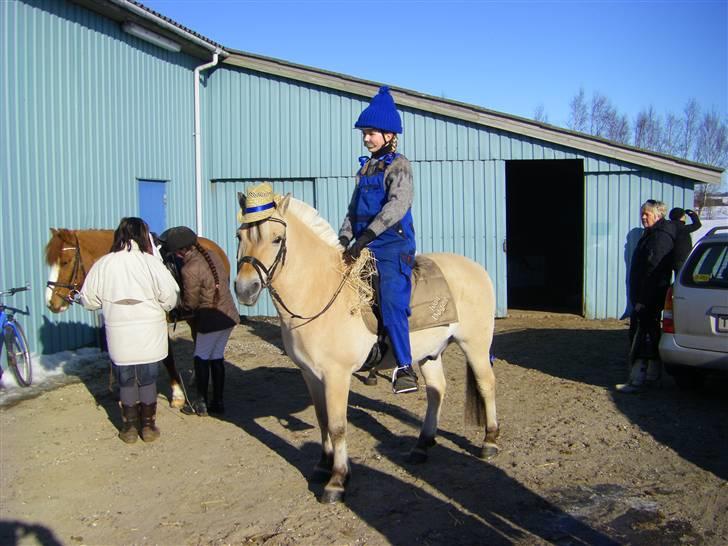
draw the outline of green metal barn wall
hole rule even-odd
[[[588,318],[613,318],[622,316],[626,308],[626,266],[633,242],[629,232],[639,226],[639,205],[649,198],[660,199],[675,207],[692,204],[692,181],[516,135],[426,113],[403,109],[404,134],[400,138],[400,150],[412,161],[417,189],[413,209],[419,252],[455,252],[469,256],[486,267],[495,282],[498,316],[507,314],[506,262],[502,244],[506,236],[505,199],[505,164],[506,160],[582,159],[585,173],[584,268],[584,312]],[[229,254],[235,251],[232,235],[237,192],[254,183],[269,179],[279,193],[293,178],[293,196],[304,197],[338,230],[353,187],[356,157],[365,153],[358,131],[351,126],[368,101],[360,97],[242,69],[222,67],[210,74],[205,91],[205,178],[212,181],[214,199],[205,202],[205,218],[214,219],[209,236],[226,242]],[[256,306],[241,311],[252,315],[276,313],[267,296]],[[524,207],[536,230],[541,211],[524,196]]]
[[[47,272],[42,253],[51,227],[114,228],[122,216],[138,214],[137,179],[167,181],[167,224],[195,226],[195,210],[192,69],[203,60],[168,52],[124,34],[116,23],[69,2],[31,0],[0,2],[0,71],[2,199],[1,227],[6,235],[0,267],[0,288],[30,282],[34,291],[14,297],[15,306],[29,309],[29,316],[22,317],[35,352],[52,352],[93,342],[94,315],[78,308],[55,316],[44,308],[44,290]],[[584,312],[590,318],[621,317],[626,307],[625,273],[641,202],[648,198],[662,199],[674,207],[692,203],[692,181],[517,135],[406,108],[400,150],[412,160],[417,190],[413,211],[419,251],[455,251],[475,259],[489,270],[496,286],[498,315],[507,314],[506,260],[501,247],[505,234],[506,161],[513,159],[583,159],[585,175],[584,250]],[[203,234],[217,241],[234,258],[236,193],[261,180],[271,180],[279,192],[289,192],[314,205],[337,230],[352,191],[357,156],[366,153],[352,124],[369,98],[224,65],[208,71],[202,81],[203,197]],[[275,314],[267,295],[256,307],[240,309],[247,314]],[[535,226],[541,211],[524,196],[524,207]]]
[[[51,227],[84,228],[115,228],[121,217],[138,214],[137,178],[168,181],[168,222],[194,224],[194,172],[192,68],[201,61],[181,54],[169,53],[123,33],[117,24],[71,3],[55,1],[0,2],[2,137],[2,230],[5,235],[0,273],[1,288],[30,282],[33,292],[13,298],[19,308],[28,305],[30,316],[21,317],[34,351],[53,352],[93,341],[95,333],[85,325],[94,324],[94,315],[77,307],[59,316],[44,309],[44,288],[48,273],[43,252]]]

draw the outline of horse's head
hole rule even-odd
[[[240,303],[250,306],[256,303],[263,289],[269,286],[277,271],[282,265],[285,259],[287,229],[286,214],[291,198],[290,193],[277,203],[275,212],[269,218],[250,224],[241,224],[237,231],[238,246],[237,253],[237,275],[235,281],[235,292]],[[241,209],[245,210],[246,195],[238,192],[238,198]]]
[[[51,228],[51,237],[46,247],[46,261],[50,269],[46,292],[46,305],[53,313],[60,313],[66,310],[70,305],[73,292],[81,289],[86,273],[81,256],[80,244],[76,234],[73,230]]]
[[[70,305],[73,295],[82,288],[87,273],[96,260],[109,252],[113,238],[113,230],[85,230],[51,229],[51,238],[46,247],[46,260],[50,268],[49,278],[47,283],[46,298],[47,307],[53,312],[58,313],[65,311]]]

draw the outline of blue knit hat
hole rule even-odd
[[[355,128],[369,128],[378,129],[385,132],[398,133],[402,133],[402,125],[400,116],[392,97],[387,86],[382,86],[379,90],[378,94],[373,97],[369,105],[360,115],[355,124]]]

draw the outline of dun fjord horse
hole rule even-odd
[[[101,257],[109,252],[113,241],[113,230],[83,230],[51,229],[51,237],[46,247],[46,260],[50,268],[49,279],[47,283],[46,298],[47,307],[54,313],[61,313],[68,309],[72,300],[72,294],[80,290],[91,266]],[[171,406],[175,408],[184,407],[185,400],[180,377],[175,364],[170,341],[168,355],[164,362],[169,375],[172,392]],[[229,262],[223,250],[213,241],[200,237],[199,242],[205,249],[213,251],[221,258],[229,274]]]
[[[239,302],[253,306],[264,288],[269,288],[281,320],[282,338],[287,354],[300,367],[314,405],[322,440],[322,455],[316,471],[331,473],[320,502],[335,502],[343,499],[349,468],[346,442],[347,406],[352,373],[361,368],[377,338],[367,328],[359,312],[352,312],[358,302],[358,294],[344,282],[342,251],[336,234],[311,206],[293,198],[289,194],[278,203],[275,213],[268,220],[238,228],[237,274],[235,288]],[[459,318],[457,323],[411,333],[413,361],[418,362],[426,383],[427,409],[417,444],[410,454],[410,462],[426,461],[428,448],[434,444],[446,381],[443,369],[442,354],[450,341],[456,341],[467,357],[466,420],[485,427],[485,438],[479,454],[483,459],[496,454],[498,429],[495,398],[495,379],[489,357],[494,328],[495,298],[490,277],[480,265],[464,257],[451,254],[429,254],[429,258],[439,266],[450,287]],[[245,210],[245,195],[239,194],[240,206]]]

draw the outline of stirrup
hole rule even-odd
[[[418,381],[416,373],[411,366],[404,366],[400,367],[396,367],[393,372],[392,377],[392,389],[395,394],[399,394],[416,391],[418,388]],[[403,373],[397,373],[401,371]]]

